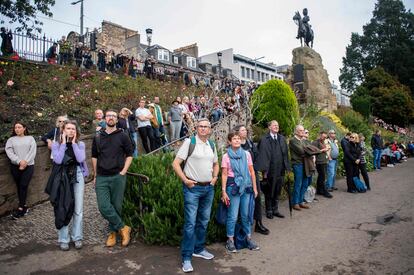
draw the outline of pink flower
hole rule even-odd
[[[58,79],[59,78],[55,77],[54,76],[53,81],[57,81]]]
[[[89,87],[89,84],[85,84],[84,87],[87,88]]]
[[[12,80],[8,80],[10,81],[7,81],[7,86],[11,86],[10,87],[14,85],[14,82]]]
[[[71,80],[75,80],[75,77],[73,76],[70,77]]]

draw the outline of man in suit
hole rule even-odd
[[[258,145],[258,157],[255,163],[256,171],[261,171],[263,175],[263,187],[262,189],[265,196],[266,217],[271,219],[275,216],[281,218],[285,216],[281,214],[278,209],[278,204],[279,198],[283,184],[285,172],[290,170],[290,164],[288,160],[288,147],[285,138],[279,132],[279,123],[275,120],[273,120],[268,123],[269,132],[262,137]]]

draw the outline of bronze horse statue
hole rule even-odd
[[[308,24],[309,20],[309,16],[307,14],[307,10],[306,7],[303,11],[304,15],[303,19],[298,11],[296,11],[294,16],[293,19],[296,25],[298,25],[298,33],[296,39],[300,39],[301,45],[303,47],[303,43],[302,39],[304,39],[305,45],[311,48],[313,48],[313,44],[314,34],[310,24]]]

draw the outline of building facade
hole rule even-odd
[[[235,54],[232,48],[216,52],[201,56],[199,59],[202,64],[211,64],[213,70],[217,67],[222,70],[222,75],[226,76],[224,72],[228,69],[231,70],[231,74],[236,78],[244,82],[256,82],[260,84],[265,82],[271,79],[283,79],[283,75],[278,73],[275,65],[271,64],[267,64],[239,54]],[[221,53],[221,63],[220,65],[218,53]]]
[[[352,94],[347,92],[344,90],[340,89],[340,87],[333,82],[332,83],[331,85],[332,89],[332,93],[335,95],[337,103],[341,106],[349,107],[351,106],[350,102],[350,98]]]

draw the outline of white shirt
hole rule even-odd
[[[216,149],[214,153],[208,141],[204,142],[196,136],[196,145],[193,152],[189,158],[188,153],[191,140],[190,138],[187,138],[179,150],[176,156],[177,157],[183,160],[187,160],[184,169],[184,174],[189,178],[198,182],[209,182],[212,180],[213,166],[214,163],[218,162],[218,158]]]
[[[137,117],[138,127],[139,128],[149,126],[151,126],[151,124],[149,120],[145,120],[143,121],[139,119],[139,116],[143,115],[146,116],[150,115],[152,113],[148,110],[150,109],[142,108],[137,108],[135,112],[135,116]]]

